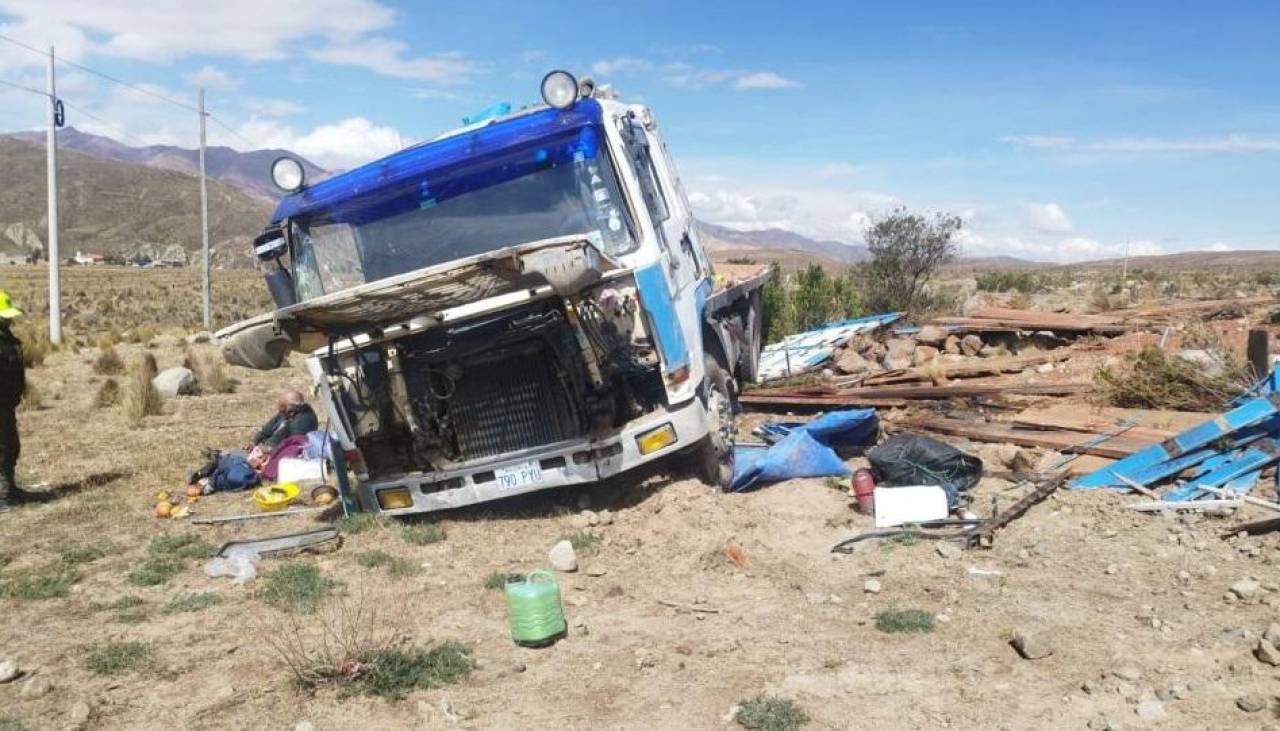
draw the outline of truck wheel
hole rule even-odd
[[[709,355],[705,357],[705,402],[711,427],[709,433],[697,446],[692,456],[698,478],[706,485],[728,491],[733,477],[735,432],[733,410],[733,393],[730,377],[715,359]]]

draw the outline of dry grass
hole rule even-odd
[[[93,403],[94,407],[100,409],[113,407],[119,404],[121,399],[121,390],[117,381],[113,378],[107,378],[100,385],[95,395]]]
[[[42,320],[22,320],[13,326],[13,331],[22,343],[24,364],[29,368],[35,368],[41,366],[47,357],[55,348],[50,340],[47,322]]]
[[[152,383],[158,372],[156,358],[148,352],[130,373],[123,399],[124,411],[130,423],[139,426],[147,416],[159,415],[162,411],[162,399]]]
[[[119,375],[125,372],[125,365],[123,360],[112,346],[101,351],[97,358],[94,361],[92,368],[94,373],[99,375],[110,376]]]
[[[1228,350],[1212,350],[1222,363],[1221,374],[1211,375],[1200,365],[1169,354],[1157,346],[1147,346],[1135,352],[1127,353],[1123,362],[1118,367],[1102,367],[1094,375],[1094,399],[1098,404],[1126,408],[1216,412],[1224,409],[1231,400],[1252,385],[1254,378],[1249,366]]]

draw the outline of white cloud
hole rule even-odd
[[[1053,149],[1078,152],[1132,154],[1280,152],[1280,137],[1262,137],[1244,134],[1229,134],[1213,137],[1193,137],[1181,138],[1159,137],[1123,137],[1085,141],[1069,137],[1030,135],[1002,137],[1001,141],[1009,144],[1038,149]]]
[[[739,89],[777,89],[796,88],[802,86],[800,82],[783,77],[773,72],[754,72],[737,77],[734,86]]]
[[[274,99],[254,97],[242,98],[243,107],[252,114],[270,117],[277,117],[297,115],[306,111],[306,106],[298,102],[282,99]]]
[[[853,175],[858,172],[858,168],[852,164],[836,162],[822,165],[814,171],[816,175],[823,177],[845,177]]]
[[[614,58],[603,59],[592,64],[591,69],[594,73],[603,76],[641,72],[652,70],[654,67],[653,63],[645,59],[632,57],[618,57]]]
[[[1038,231],[1046,233],[1071,233],[1074,229],[1073,224],[1063,209],[1056,203],[1033,203],[1026,206],[1026,212],[1029,225]]]
[[[351,117],[335,123],[322,125],[304,133],[298,133],[291,127],[266,119],[254,119],[240,126],[236,132],[264,148],[281,148],[295,152],[330,170],[346,169],[374,160],[401,149],[405,141],[397,130],[389,126],[379,125],[364,117]]]
[[[1212,244],[1206,248],[1207,251],[1214,252],[1226,252],[1235,251],[1234,247],[1224,242],[1219,241]]]
[[[296,57],[300,49],[308,49],[313,58],[329,63],[357,66],[392,77],[445,82],[462,79],[477,71],[474,64],[456,55],[409,56],[405,43],[376,35],[396,24],[397,12],[377,0],[224,0],[220,2],[173,0],[164,3],[104,2],[97,0],[0,0],[0,12],[16,20],[0,27],[0,31],[40,48],[54,42],[60,56],[74,60],[99,55],[155,62],[170,62],[187,56],[222,57],[251,61],[275,60]],[[17,65],[38,65],[44,62],[36,55],[12,47],[0,49],[0,70]]]
[[[1095,240],[1083,237],[1071,237],[1060,241],[1057,245],[1059,257],[1054,257],[1070,261],[1076,261],[1093,258],[1098,258],[1104,251],[1102,244]]]
[[[240,81],[231,77],[225,72],[211,65],[205,65],[197,71],[186,74],[183,78],[190,84],[197,87],[204,87],[211,90],[222,91],[233,91],[239,88]]]
[[[1128,256],[1151,256],[1167,254],[1168,250],[1152,241],[1149,240],[1129,241],[1126,248]]]

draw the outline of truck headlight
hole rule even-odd
[[[377,492],[377,498],[380,509],[385,510],[395,510],[413,507],[413,499],[408,488],[393,488],[382,490]]]
[[[286,156],[276,159],[271,165],[271,177],[274,184],[282,190],[288,193],[292,193],[302,188],[305,183],[305,172],[301,163],[296,159]]]
[[[561,70],[554,70],[547,74],[541,82],[541,96],[549,106],[559,109],[568,109],[577,101],[579,90],[578,82],[569,72]]]
[[[637,445],[641,455],[648,455],[677,442],[677,436],[672,424],[668,423],[643,433],[636,436]]]

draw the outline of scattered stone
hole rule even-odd
[[[1205,350],[1197,349],[1184,349],[1176,352],[1176,357],[1199,367],[1205,376],[1213,378],[1219,376],[1224,372],[1225,364],[1222,355]]]
[[[72,704],[68,714],[68,723],[73,726],[78,728],[87,725],[92,714],[92,709],[88,703],[82,700],[79,700]]]
[[[1280,652],[1274,643],[1264,638],[1260,640],[1254,651],[1254,655],[1259,661],[1272,666],[1280,666]]]
[[[1113,564],[1109,564],[1104,570],[1107,575],[1115,575],[1119,569],[1117,565]]]
[[[19,677],[21,671],[16,661],[8,660],[0,662],[0,683],[8,683]]]
[[[1168,714],[1164,703],[1157,699],[1149,699],[1138,704],[1135,711],[1138,717],[1145,721],[1154,722],[1162,721],[1168,718]]]
[[[982,339],[975,334],[967,334],[960,342],[960,346],[962,354],[972,357],[978,355],[984,346]]]
[[[1252,579],[1242,579],[1230,585],[1229,589],[1231,593],[1240,599],[1249,599],[1255,596],[1260,589],[1260,583]]]
[[[578,566],[577,557],[572,545],[569,540],[561,540],[549,551],[549,561],[554,569],[563,572],[573,572],[577,570]]]
[[[864,580],[864,592],[871,594],[879,594],[881,591],[881,584],[879,580],[872,578]]]
[[[524,663],[516,662],[511,668],[512,672],[517,674],[525,672],[527,668]]]
[[[1055,365],[1051,363],[1045,363],[1036,367],[1036,372],[1042,374],[1052,373],[1055,369]]]
[[[590,577],[601,577],[607,574],[607,569],[600,566],[592,566],[585,570],[586,575]]]
[[[599,524],[603,526],[613,525],[614,520],[614,516],[612,512],[606,509],[598,512]]]
[[[588,515],[589,511],[583,511],[571,517],[571,525],[576,529],[581,530],[586,528],[591,525]]]
[[[924,345],[940,347],[951,337],[943,327],[928,324],[921,327],[914,337],[917,342]]]
[[[914,349],[913,356],[913,364],[916,366],[924,365],[938,358],[940,353],[937,347],[926,345],[919,345]]]
[[[1272,622],[1265,631],[1262,638],[1274,645],[1280,646],[1280,623]]]
[[[1112,670],[1111,675],[1119,679],[1130,682],[1136,682],[1142,678],[1142,673],[1140,669],[1133,666],[1122,666]]]
[[[1264,710],[1267,706],[1267,702],[1266,698],[1258,695],[1246,695],[1236,699],[1236,706],[1241,710],[1247,713],[1254,713]]]
[[[854,375],[865,373],[874,369],[875,367],[873,363],[851,348],[846,348],[837,359],[835,365],[837,370],[845,374]]]
[[[843,598],[836,594],[832,594],[828,597],[828,601],[833,604],[843,604]]]
[[[42,676],[34,676],[27,680],[22,687],[21,694],[22,698],[40,698],[52,691],[52,684],[48,679]]]
[[[938,542],[936,549],[938,555],[945,559],[954,559],[959,557],[963,554],[963,549],[954,543],[947,541]]]
[[[635,662],[637,669],[641,670],[654,667],[658,662],[658,658],[656,654],[649,650],[641,648],[635,651]]]
[[[580,629],[584,629],[587,627],[587,623],[585,617],[581,615],[577,615],[573,621],[573,627]]]
[[[200,331],[186,337],[186,342],[190,344],[202,344],[212,342],[214,338],[213,332],[205,331]]]
[[[154,377],[152,383],[157,392],[164,398],[175,398],[180,395],[191,394],[195,392],[196,382],[194,374],[191,370],[183,367],[173,367],[164,370]]]
[[[1005,353],[1001,348],[990,345],[984,345],[978,352],[979,357],[988,358],[998,357]]]
[[[950,355],[961,355],[960,339],[953,335],[948,335],[945,341],[943,349],[945,354]]]
[[[1052,645],[1042,633],[1038,633],[1028,630],[1016,630],[1010,643],[1020,656],[1028,660],[1035,660],[1047,657],[1055,653]]]
[[[314,724],[306,720],[301,720],[294,724],[293,731],[315,731],[315,727]]]

